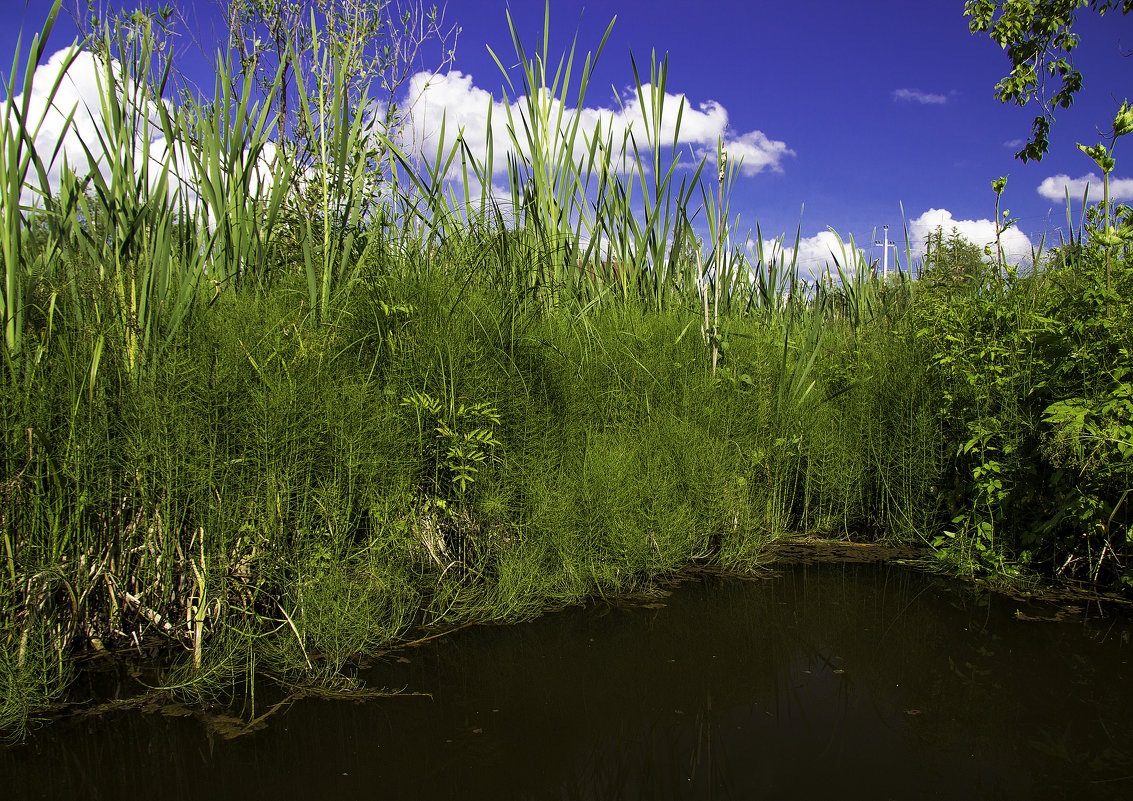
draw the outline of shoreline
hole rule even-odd
[[[408,638],[352,660],[350,670],[341,676],[348,686],[338,689],[280,682],[269,678],[259,691],[270,699],[265,711],[242,718],[232,704],[197,704],[172,696],[169,689],[153,688],[121,698],[71,699],[57,703],[40,712],[42,725],[49,728],[65,721],[130,711],[174,717],[195,717],[209,732],[229,741],[264,729],[275,714],[306,698],[329,699],[353,702],[374,698],[417,694],[371,688],[354,682],[377,661],[388,658],[404,662],[403,653],[471,627],[518,626],[568,608],[602,602],[623,607],[662,608],[658,601],[671,594],[673,588],[691,581],[714,580],[766,581],[774,579],[778,568],[835,564],[862,566],[892,564],[916,572],[928,572],[969,586],[974,591],[990,591],[1039,608],[1040,614],[1016,613],[1017,620],[1028,622],[1066,622],[1077,618],[1090,619],[1090,604],[1095,604],[1103,617],[1118,614],[1133,618],[1133,600],[1108,596],[1068,583],[1052,584],[1036,592],[1012,592],[1009,588],[934,569],[925,562],[932,552],[929,548],[836,540],[804,535],[786,538],[767,547],[767,561],[749,571],[722,569],[690,563],[677,572],[652,576],[648,590],[611,596],[591,595],[575,602],[546,607],[536,618],[500,622],[472,621],[440,628],[417,624],[405,632]],[[169,652],[169,658],[160,664],[146,664],[147,656],[135,657],[135,646],[100,652],[90,651],[75,655],[76,687],[86,678],[86,689],[97,685],[97,677],[116,675],[116,681],[132,680],[144,688],[143,675],[174,670],[180,650],[160,640],[146,646]],[[18,747],[26,742],[4,746]]]

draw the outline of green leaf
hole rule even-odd
[[[1125,100],[1122,105],[1114,120],[1113,127],[1113,133],[1114,139],[1129,133],[1133,131],[1133,108],[1130,107],[1128,100]]]

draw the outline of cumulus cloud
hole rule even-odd
[[[29,130],[36,131],[34,146],[39,157],[44,160],[51,190],[58,191],[65,163],[79,175],[99,170],[108,180],[107,155],[100,145],[100,139],[113,147],[114,141],[102,118],[99,83],[106,80],[104,65],[89,51],[76,52],[69,46],[54,53],[36,70],[27,100],[28,110],[26,121]],[[135,159],[141,159],[147,144],[151,165],[163,163],[169,151],[169,143],[163,138],[158,105],[146,100],[139,110],[139,121],[148,120],[148,130],[140,125],[139,134],[146,137],[133,143]],[[111,61],[113,80],[121,86],[125,78],[117,61]],[[25,99],[21,93],[14,98],[15,105],[20,106]],[[60,81],[60,73],[72,57],[72,61]],[[57,80],[59,85],[52,97],[51,91]],[[65,122],[69,114],[72,118],[70,125]],[[28,180],[36,180],[33,171]],[[152,180],[159,178],[155,169]],[[128,94],[132,89],[127,85],[125,90]],[[91,151],[89,156],[82,143]]]
[[[1037,190],[1042,197],[1057,201],[1064,201],[1068,190],[1071,201],[1078,202],[1088,190],[1087,202],[1100,202],[1103,198],[1103,178],[1092,172],[1078,178],[1072,178],[1065,174],[1058,174],[1047,178],[1042,181]],[[1133,198],[1133,178],[1111,178],[1109,184],[1110,199],[1115,201]]]
[[[78,137],[91,144],[97,141],[95,120],[98,116],[99,98],[97,75],[100,67],[90,52],[74,53],[74,48],[65,48],[56,52],[36,70],[28,98],[22,93],[13,98],[16,107],[21,108],[26,99],[27,115],[25,121],[29,130],[37,131],[34,141],[35,150],[45,162],[51,189],[57,192],[65,161],[78,171],[89,163]],[[74,59],[50,103],[49,94],[67,60]],[[33,193],[26,189],[22,201],[30,203]],[[74,111],[71,125],[67,127],[64,120]],[[7,124],[16,127],[14,116],[10,116]],[[34,180],[34,170],[29,173],[29,180]]]
[[[781,161],[784,157],[796,155],[794,151],[788,148],[784,142],[770,139],[762,131],[753,130],[734,139],[725,141],[725,148],[733,159],[742,158],[741,171],[747,175],[754,175],[766,169],[782,173]]]
[[[855,266],[864,256],[865,252],[847,237],[839,240],[839,236],[830,230],[826,230],[809,237],[799,239],[797,251],[797,265],[802,276],[810,280],[827,273],[827,269],[837,280],[838,270],[837,265],[841,265],[844,270],[853,270]],[[764,240],[762,244],[763,257],[766,262],[774,259],[790,263],[795,256],[794,240]],[[757,251],[755,242],[748,242],[749,257],[755,264]]]
[[[520,154],[529,155],[525,124],[526,98],[506,102],[474,84],[472,76],[455,70],[444,74],[417,73],[409,80],[405,105],[409,107],[406,127],[402,133],[412,150],[432,160],[440,144],[446,153],[460,130],[472,153],[495,175],[506,172],[508,154],[516,150],[507,132],[509,113],[518,137]],[[785,142],[772,139],[759,129],[734,134],[728,129],[729,115],[725,107],[714,99],[694,105],[684,94],[667,93],[659,136],[661,147],[668,148],[673,142],[679,103],[684,102],[677,148],[689,148],[698,160],[702,155],[714,158],[717,139],[723,135],[728,156],[737,162],[742,158],[741,174],[751,177],[764,171],[781,172],[783,159],[796,154]],[[648,108],[643,108],[635,89],[624,93],[617,108],[596,106],[577,109],[579,125],[573,156],[577,163],[586,156],[586,144],[597,130],[612,147],[613,169],[624,170],[629,165],[620,163],[621,144],[627,132],[632,132],[640,150],[644,151]],[[577,110],[563,105],[559,99],[543,97],[553,121],[562,112],[564,128]],[[493,140],[492,164],[487,164],[489,129]],[[646,84],[642,89],[647,102],[652,88]],[[445,126],[445,143],[439,142],[442,122]]]
[[[916,257],[924,254],[926,238],[940,227],[947,238],[954,229],[967,239],[982,248],[990,244],[994,251],[996,223],[991,219],[965,220],[955,220],[949,210],[930,208],[919,217],[910,221],[908,226],[911,249]],[[1032,251],[1032,244],[1029,238],[1015,226],[1001,234],[1000,240],[1008,263],[1015,263],[1029,261]]]
[[[109,181],[111,177],[107,155],[100,142],[112,147],[116,144],[103,119],[99,84],[106,81],[106,66],[89,51],[76,52],[72,46],[56,52],[37,68],[31,85],[26,122],[28,129],[35,132],[34,147],[45,167],[51,192],[59,192],[65,165],[81,176],[98,171]],[[194,198],[192,169],[184,143],[167,141],[162,128],[159,105],[147,99],[138,106],[138,138],[132,144],[134,161],[139,164],[148,151],[151,188],[159,181],[162,166],[173,156],[169,181],[170,193],[184,185],[190,202]],[[275,152],[273,143],[268,143],[252,178],[255,185],[269,186],[272,172],[267,167]],[[110,66],[114,81],[129,98],[133,91],[118,62],[112,59]],[[39,181],[33,168],[27,178],[36,188],[24,188],[21,203],[34,204],[39,201]],[[12,99],[18,108],[25,100],[21,93]],[[9,124],[15,126],[15,119],[10,116]],[[60,73],[66,65],[66,71],[60,81]],[[53,97],[50,91],[58,81]],[[68,115],[72,123],[66,125]]]
[[[916,89],[902,88],[894,91],[893,96],[894,100],[916,102],[922,104],[946,104],[949,98],[945,95],[925,92]]]
[[[825,230],[799,240],[797,262],[802,276],[811,279],[830,273],[834,280],[838,279],[837,265],[851,269],[858,263],[881,265],[883,258],[880,247],[872,247],[873,240],[852,240],[849,236],[840,237],[833,231]],[[946,237],[955,229],[963,236],[982,248],[990,243],[994,250],[995,224],[991,219],[969,220],[955,219],[949,210],[932,208],[908,223],[910,249],[914,260],[923,256],[925,239],[940,226]],[[1029,261],[1032,252],[1030,239],[1015,227],[1001,234],[1001,240],[1008,262],[1021,263]],[[789,263],[794,255],[793,239],[762,241],[763,259],[784,259]],[[907,270],[905,244],[902,237],[894,252],[890,252],[888,263],[892,271],[898,263]],[[757,244],[750,240],[747,244],[749,259],[756,264]],[[900,238],[903,234],[898,230],[895,235]]]
[[[407,123],[402,134],[411,151],[432,160],[438,150],[442,119],[445,125],[446,152],[460,130],[474,157],[487,161],[489,120],[494,145],[493,160],[485,177],[492,196],[504,201],[511,197],[506,185],[507,159],[514,149],[507,131],[509,112],[523,144],[525,99],[508,103],[475,85],[471,75],[455,71],[444,74],[417,73],[409,82],[402,106],[407,112]],[[80,175],[98,169],[109,179],[105,153],[99,149],[99,134],[107,135],[101,119],[99,79],[104,69],[92,53],[68,48],[55,53],[36,71],[29,99],[29,128],[40,126],[34,142],[38,153],[46,162],[51,191],[58,192],[65,162]],[[795,154],[784,142],[772,139],[760,130],[731,131],[727,108],[714,100],[693,105],[685,95],[667,93],[660,135],[662,147],[672,146],[679,102],[685,102],[678,144],[686,164],[703,155],[714,158],[717,137],[725,136],[725,146],[734,163],[742,159],[742,174],[749,176],[768,171],[781,173],[784,161]],[[632,130],[642,151],[645,147],[645,110],[635,90],[625,92],[614,107],[590,106],[579,110],[579,132],[572,157],[580,161],[586,153],[584,140],[598,129],[613,147],[613,169],[625,172],[629,164],[618,163],[623,137]],[[151,121],[147,143],[135,142],[137,157],[146,143],[152,164],[158,165],[174,152],[179,174],[171,175],[171,191],[182,185],[193,201],[193,178],[183,143],[164,140],[157,107],[147,102],[140,113]],[[73,56],[75,60],[66,71],[50,104],[47,98],[66,61]],[[560,113],[560,102],[549,98],[551,118]],[[34,204],[37,195],[29,188],[21,201]],[[73,122],[64,135],[64,120],[73,112]],[[94,163],[90,163],[81,141],[93,151]],[[123,76],[119,65],[111,63],[116,78]],[[269,160],[275,150],[269,142],[265,155]],[[642,87],[647,104],[652,87]],[[265,181],[271,182],[267,169],[261,171]],[[567,120],[574,108],[562,109]],[[460,170],[460,158],[455,159],[454,168]],[[479,195],[478,182],[472,192]]]

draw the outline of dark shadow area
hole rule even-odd
[[[388,657],[367,676],[369,684],[432,694],[355,703],[303,700],[275,717],[267,729],[231,742],[210,734],[193,718],[126,712],[60,722],[0,756],[7,798],[485,798],[966,798],[1127,798],[1133,786],[1130,620],[1021,602],[885,563],[784,565],[775,574],[755,581],[705,575],[673,586],[665,598],[570,608],[522,625],[470,628]]]

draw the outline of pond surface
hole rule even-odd
[[[671,587],[671,595],[649,601],[570,608],[522,625],[468,628],[393,655],[369,674],[371,684],[430,694],[352,702],[304,700],[275,715],[266,729],[231,741],[210,734],[198,720],[132,711],[52,723],[22,746],[0,752],[0,780],[5,798],[301,799],[712,799],[980,799],[1133,798],[1133,623],[1091,607],[1072,609],[1022,602],[892,564],[823,564],[784,565],[771,577],[752,581],[706,575]]]

